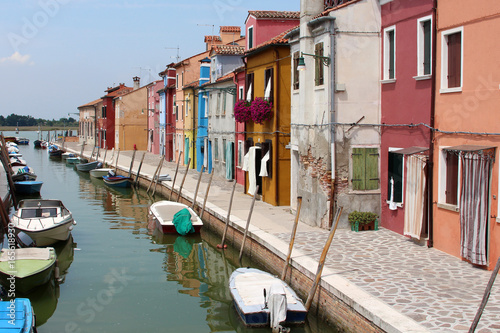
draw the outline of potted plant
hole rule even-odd
[[[260,124],[265,123],[263,122],[272,118],[272,103],[263,99],[259,97],[254,100],[251,104],[250,109],[251,113],[251,117],[254,122],[258,124]]]
[[[368,212],[364,212],[352,211],[348,216],[348,220],[351,226],[351,230],[356,232],[366,230],[378,230],[378,219],[377,221],[378,216],[376,213]]]
[[[251,103],[245,100],[240,100],[235,104],[234,111],[234,116],[236,121],[241,123],[246,122],[251,120],[251,113],[250,109]]]

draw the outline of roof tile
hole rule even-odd
[[[256,18],[273,19],[300,19],[300,12],[298,11],[249,11],[249,14],[255,16]]]

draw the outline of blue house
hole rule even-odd
[[[210,73],[211,61],[209,58],[205,58],[199,61],[201,62],[200,69],[200,75],[199,84],[200,88],[198,91],[198,122],[196,144],[197,154],[196,158],[197,164],[197,169],[199,172],[204,165],[206,170],[211,173],[212,169],[212,164],[211,143],[208,138],[208,104],[209,92],[203,88],[203,84],[210,82]]]

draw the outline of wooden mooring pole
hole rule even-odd
[[[193,201],[191,208],[192,209],[194,209],[195,206],[200,183],[201,181],[204,170],[204,166],[202,166],[197,183],[194,196]]]
[[[214,173],[213,170],[212,171],[207,188],[205,195],[205,196],[200,217],[201,218],[203,219],[203,215],[205,210],[207,200],[209,191],[211,186],[212,181]]]
[[[255,202],[259,188],[259,186],[257,185],[252,201],[248,217],[242,242],[239,255],[239,261],[241,264],[241,260],[243,253],[243,251],[245,244],[247,236],[251,218],[252,215]]]
[[[155,180],[156,174],[157,176],[158,171],[163,163],[163,154],[160,159],[157,167],[154,173],[150,183],[146,192],[149,193],[150,190]]]
[[[471,333],[475,332],[477,326],[488,301],[494,282],[497,276],[500,269],[500,256],[497,261],[496,265],[491,275],[490,279],[488,283],[481,303],[469,330],[469,333]]]
[[[146,152],[144,152],[141,159],[137,172],[135,182],[134,184],[137,188],[138,182],[139,184],[139,180],[140,172],[142,167],[143,161],[145,157]]]
[[[161,172],[163,165],[164,157],[162,157],[162,162],[159,167],[155,180],[154,186],[152,194],[154,196],[156,192],[157,185],[159,181],[159,178],[161,174]]]
[[[235,189],[237,183],[236,180],[233,180],[233,185],[231,194],[230,199],[227,215],[224,232],[222,237],[221,244],[218,244],[217,247],[223,249],[227,247],[227,245],[225,245],[225,240],[229,224],[231,211],[232,207],[233,200]]]
[[[306,310],[309,311],[311,305],[315,294],[320,282],[322,272],[326,258],[327,254],[336,231],[338,224],[343,208],[337,208],[336,214],[337,218],[334,226],[331,230],[320,258],[316,275],[315,280],[308,296],[305,306]]]
[[[178,172],[180,162],[181,158],[181,153],[179,153],[176,169],[174,176],[173,182],[171,188],[169,199],[170,200],[172,200],[173,193],[176,180]]]
[[[132,170],[134,161],[135,159],[136,151],[134,148],[133,153],[130,166],[128,174],[129,179],[130,178],[132,174]]]
[[[177,198],[176,202],[179,202],[181,195],[182,190],[186,177],[188,173],[189,168],[191,160],[191,158],[189,158],[188,161],[183,179],[181,183]]]
[[[115,173],[117,173],[118,160],[119,158],[120,152],[120,148],[118,148],[117,153],[115,164]]]
[[[296,215],[291,235],[287,257],[284,264],[283,270],[281,276],[281,280],[285,281],[285,279],[290,260],[293,247],[295,239],[299,218],[302,202],[302,197],[298,196],[297,199],[298,203]]]
[[[108,152],[107,148],[106,146],[103,160],[102,164],[103,162],[103,168],[107,167],[106,166],[106,160],[107,150]]]

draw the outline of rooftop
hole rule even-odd
[[[253,16],[259,19],[294,19],[299,20],[300,18],[300,12],[298,11],[249,11],[248,13]]]
[[[100,102],[102,102],[102,99],[99,99],[95,100],[91,102],[85,104],[78,107],[79,108],[90,106],[93,106],[99,103]]]
[[[244,46],[234,45],[215,45],[212,54],[223,55],[243,55],[245,51],[245,47]]]

